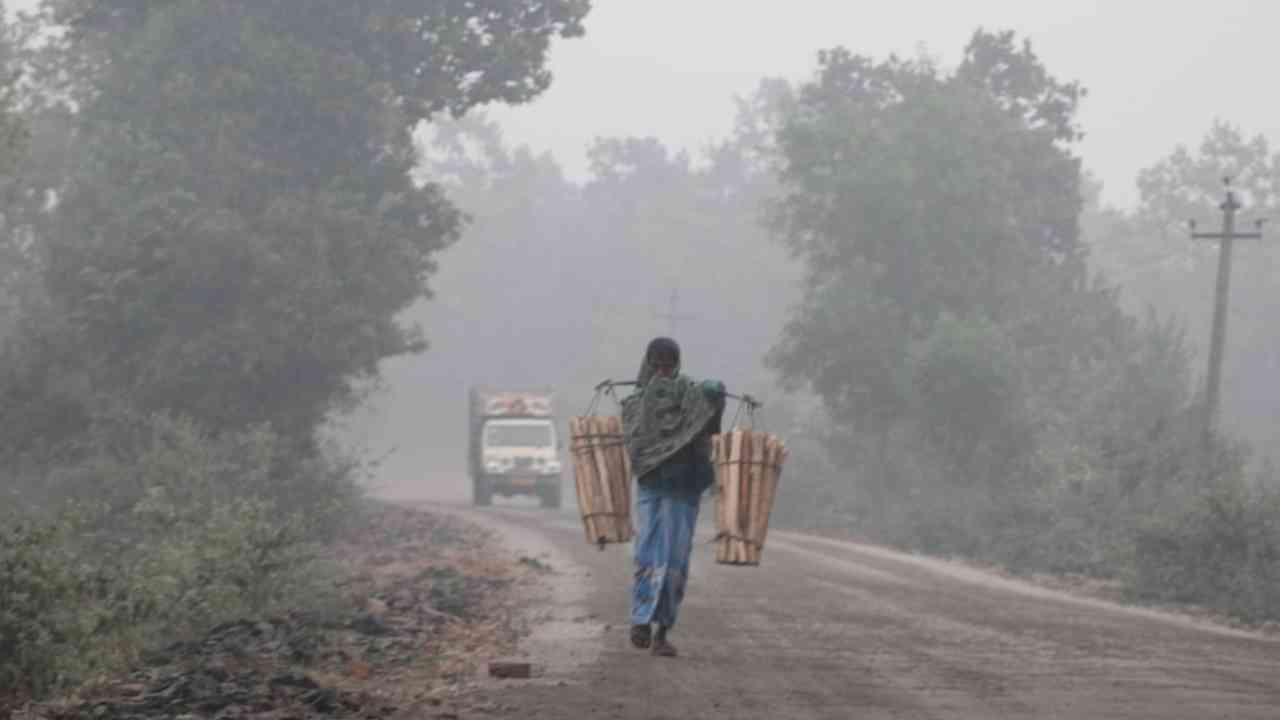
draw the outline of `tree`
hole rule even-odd
[[[437,300],[414,307],[410,316],[436,329],[431,353],[387,364],[388,392],[379,395],[377,413],[355,428],[379,446],[399,446],[391,459],[397,478],[421,472],[424,467],[443,474],[462,470],[464,387],[475,384],[555,386],[565,412],[578,413],[590,403],[594,385],[604,378],[630,379],[648,338],[673,331],[685,348],[691,374],[723,378],[733,389],[769,396],[769,426],[786,421],[760,358],[778,331],[796,289],[797,268],[758,226],[759,204],[772,186],[771,156],[760,151],[766,134],[737,132],[699,155],[676,152],[653,138],[603,138],[588,147],[593,173],[583,184],[570,181],[552,158],[509,145],[480,114],[438,124],[422,136],[422,175],[440,179],[451,200],[471,217],[465,240],[443,253]],[[788,86],[768,83],[772,91],[743,101],[742,127],[767,128],[767,113]],[[674,321],[668,320],[672,290],[679,291]]]
[[[1074,116],[1084,90],[1053,78],[1029,47],[1009,34],[978,31],[955,71],[945,72],[928,59],[875,61],[838,49],[821,53],[816,78],[802,87],[777,132],[781,190],[770,224],[806,268],[805,294],[770,357],[782,377],[819,395],[836,427],[834,447],[857,470],[864,499],[882,528],[905,528],[938,547],[974,551],[997,538],[1055,522],[1042,499],[1070,485],[1057,458],[1071,456],[1111,482],[1115,473],[1101,447],[1108,442],[1129,452],[1181,410],[1185,366],[1176,334],[1136,321],[1121,310],[1113,287],[1090,276],[1079,226],[1083,183],[1074,144],[1081,136]],[[1144,386],[1134,368],[1161,371]],[[1112,436],[1091,435],[1090,427],[1104,421]]]
[[[1214,229],[1220,221],[1224,177],[1230,177],[1245,206],[1238,220],[1245,225],[1253,218],[1274,218],[1280,208],[1280,156],[1261,135],[1250,137],[1234,125],[1218,122],[1209,130],[1196,151],[1181,146],[1137,176],[1141,203],[1134,214],[1098,207],[1088,215],[1100,233],[1092,240],[1094,265],[1123,286],[1127,306],[1138,311],[1152,310],[1187,327],[1190,344],[1205,358],[1209,338],[1217,258],[1217,244],[1190,240],[1187,221],[1193,218]],[[1250,241],[1237,243],[1233,271],[1223,391],[1223,418],[1225,427],[1245,438],[1262,454],[1272,454],[1280,429],[1271,400],[1255,390],[1268,384],[1280,371],[1280,347],[1269,319],[1280,311],[1280,253],[1269,230],[1261,243]]]
[[[427,294],[435,254],[459,238],[463,217],[434,184],[414,183],[413,126],[444,111],[457,115],[485,102],[526,102],[547,87],[546,52],[553,38],[580,35],[586,0],[349,3],[327,0],[299,7],[283,0],[208,3],[191,0],[46,0],[43,19],[66,28],[32,62],[47,61],[41,76],[71,80],[44,88],[72,102],[78,161],[67,175],[49,180],[58,205],[38,226],[48,296],[68,322],[61,358],[76,357],[95,394],[109,394],[143,410],[169,410],[193,417],[216,431],[266,422],[302,444],[328,413],[356,399],[360,380],[376,376],[381,359],[423,349],[420,333],[397,322],[399,313]]]
[[[772,225],[809,269],[809,297],[776,350],[773,361],[782,372],[810,383],[829,401],[835,416],[853,426],[887,427],[906,412],[911,402],[907,360],[914,342],[927,338],[943,312],[960,317],[985,317],[1025,334],[1026,294],[1043,289],[1047,278],[1060,287],[1082,252],[1076,240],[1078,162],[1065,146],[1074,138],[1073,114],[1079,90],[1049,78],[1028,48],[1016,49],[1011,36],[976,33],[957,72],[948,76],[927,60],[874,62],[841,49],[821,53],[817,78],[801,90],[799,103],[779,134],[784,194]]]

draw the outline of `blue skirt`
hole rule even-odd
[[[634,544],[635,571],[632,598],[631,622],[636,625],[654,623],[667,628],[675,624],[685,592],[695,529],[702,493],[674,487],[667,483],[642,484],[638,485],[637,509],[638,531]]]

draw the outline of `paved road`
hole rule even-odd
[[[535,682],[491,687],[499,716],[527,718],[618,718],[622,720],[669,718],[974,718],[1051,718],[1280,719],[1280,640],[1219,628],[1175,616],[1067,596],[943,563],[870,547],[784,533],[772,534],[761,568],[715,566],[707,543],[698,542],[687,600],[674,638],[682,657],[664,660],[630,648],[625,639],[630,548],[612,547],[602,553],[585,545],[580,527],[572,516],[511,507],[480,510],[453,510],[504,533],[513,547],[544,555],[554,567],[552,594],[540,599],[539,630],[525,649],[543,673]]]

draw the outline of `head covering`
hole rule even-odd
[[[642,387],[648,383],[656,374],[656,359],[663,354],[668,354],[674,358],[675,366],[675,375],[679,374],[681,363],[681,351],[677,341],[667,337],[659,337],[652,340],[648,345],[637,376],[637,384]]]
[[[678,344],[670,338],[661,337],[649,342],[637,376],[637,391],[622,401],[622,417],[625,441],[631,461],[633,476],[641,478],[711,429],[723,412],[723,400],[710,399],[697,382],[680,373],[680,350]],[[658,377],[653,362],[655,356],[664,351],[673,353],[676,360],[676,374],[671,377]]]

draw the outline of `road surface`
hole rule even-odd
[[[1052,718],[1267,719],[1280,719],[1280,639],[1205,624],[1184,617],[1069,596],[965,568],[877,548],[786,533],[772,533],[761,568],[715,566],[705,527],[695,552],[688,596],[673,638],[682,656],[665,660],[631,648],[627,641],[629,547],[615,546],[602,552],[587,546],[575,517],[527,508],[455,509],[450,510],[502,532],[510,546],[551,563],[548,596],[536,600],[535,632],[524,649],[541,676],[518,684],[489,681],[484,689],[491,716],[519,718],[616,718],[623,720],[718,718],[921,718]]]

